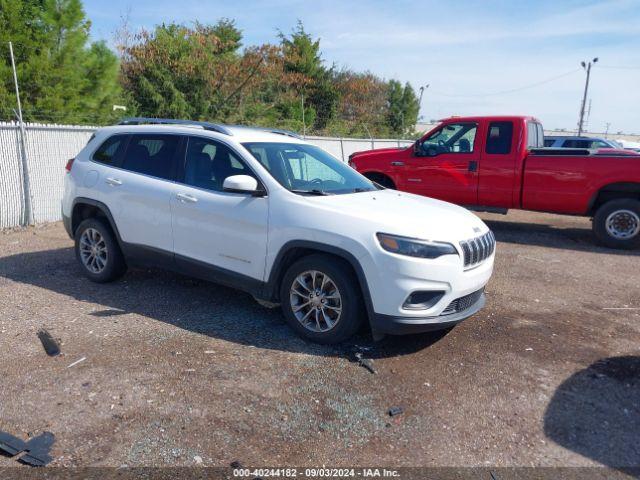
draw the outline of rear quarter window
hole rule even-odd
[[[126,143],[127,135],[114,135],[105,140],[93,154],[92,159],[97,162],[108,165],[116,165],[117,162],[122,153]]]
[[[487,154],[508,154],[511,150],[513,131],[513,123],[509,121],[502,121],[500,122],[491,122],[487,134],[486,148],[485,149]]]
[[[169,180],[175,178],[175,158],[180,140],[180,136],[174,135],[146,134],[132,134],[127,146],[122,163],[122,168],[134,172]]]

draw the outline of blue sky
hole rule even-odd
[[[549,128],[575,128],[584,85],[584,75],[579,61],[599,57],[601,61],[593,68],[589,96],[592,102],[588,128],[593,131],[605,131],[607,121],[612,132],[640,133],[640,0],[582,1],[573,0],[539,1],[500,0],[447,2],[443,1],[377,0],[363,1],[225,0],[85,0],[85,10],[92,23],[92,37],[112,42],[115,31],[127,15],[131,29],[150,28],[161,22],[212,23],[222,17],[233,18],[243,32],[245,45],[277,41],[277,30],[290,31],[299,18],[313,36],[320,38],[323,57],[327,63],[410,82],[416,89],[429,83],[422,102],[421,115],[427,120],[453,115],[505,113],[535,115]],[[508,91],[538,84],[512,93]]]

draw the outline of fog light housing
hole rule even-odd
[[[445,293],[444,291],[415,291],[408,296],[403,305],[403,309],[420,310],[425,310],[430,308],[437,304],[441,300]]]

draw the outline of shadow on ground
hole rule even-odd
[[[607,466],[621,470],[634,475],[640,474],[640,356],[623,356],[602,359],[571,376],[559,386],[550,402],[544,416],[544,431],[547,437],[564,447]]]
[[[598,245],[592,231],[586,228],[570,228],[544,224],[516,222],[484,219],[484,221],[495,234],[497,241],[515,244],[538,246],[552,248],[631,256],[640,256],[640,250],[617,250]]]
[[[364,349],[366,358],[380,358],[410,354],[432,345],[446,335],[446,331],[399,337],[389,336],[379,342],[373,342],[370,334],[366,328],[350,342],[337,346],[325,346],[309,343],[298,337],[286,324],[279,308],[271,309],[261,306],[248,294],[218,285],[159,270],[131,270],[120,280],[107,284],[94,284],[84,277],[74,255],[72,247],[26,253],[0,258],[0,277],[46,289],[85,302],[96,304],[98,308],[88,315],[105,318],[133,313],[171,324],[183,329],[244,345],[250,345],[261,348],[304,353],[325,356],[339,356],[348,355],[358,349]]]

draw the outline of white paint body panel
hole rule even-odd
[[[392,190],[325,196],[302,196],[290,192],[280,185],[241,144],[247,142],[307,143],[295,138],[247,129],[235,129],[231,136],[189,127],[152,125],[107,127],[98,131],[96,138],[78,156],[71,173],[66,176],[63,213],[70,217],[73,198],[88,197],[105,203],[111,210],[124,241],[164,250],[259,280],[267,282],[279,252],[290,241],[305,240],[340,248],[355,257],[363,270],[375,313],[410,318],[434,317],[433,322],[452,300],[481,289],[489,280],[493,270],[494,254],[474,269],[465,271],[459,242],[485,234],[489,229],[478,217],[465,209],[445,202]],[[90,160],[93,151],[109,136],[115,133],[143,133],[169,133],[209,137],[229,145],[256,174],[268,192],[265,197],[209,191],[99,165]],[[382,249],[376,237],[378,232],[453,244],[460,254],[427,259],[396,255]],[[406,310],[401,306],[412,291],[433,289],[444,290],[446,295],[430,310]],[[82,187],[80,179],[87,170],[98,170],[99,178],[95,188]],[[105,177],[115,177],[123,182],[116,187],[105,184]],[[178,193],[195,198],[195,202],[178,198]]]

